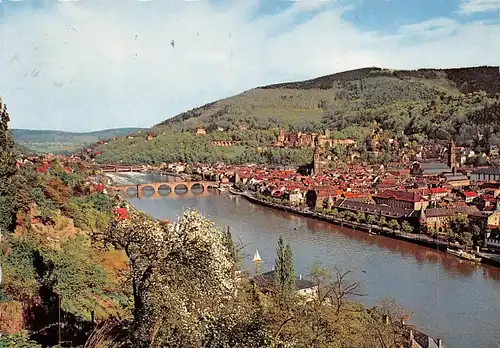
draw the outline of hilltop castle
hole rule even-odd
[[[311,147],[315,147],[315,139],[317,136],[319,145],[323,147],[327,145],[331,147],[336,144],[340,145],[349,146],[356,145],[356,141],[350,138],[344,139],[332,139],[330,130],[325,130],[323,134],[319,133],[309,133],[297,131],[292,131],[288,132],[283,129],[280,129],[277,139],[273,145],[277,147],[294,148]]]
[[[274,144],[274,146],[281,147],[297,148],[304,147],[315,147],[315,139],[318,138],[319,143],[323,146],[327,144],[331,146],[336,142],[331,138],[331,132],[327,129],[323,134],[315,133],[307,133],[299,131],[292,131],[288,132],[283,129],[280,129],[277,139]]]

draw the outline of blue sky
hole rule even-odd
[[[307,0],[295,1],[273,0],[200,0],[196,1],[168,0],[137,1],[131,0],[82,0],[70,1],[34,0],[14,1],[0,0],[0,95],[11,111],[12,127],[21,128],[85,131],[117,127],[139,126],[147,127],[194,107],[262,85],[290,80],[311,78],[345,70],[371,66],[392,68],[449,67],[499,64],[500,50],[498,43],[500,32],[499,0]]]

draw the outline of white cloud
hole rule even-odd
[[[445,17],[400,28],[396,33],[389,35],[376,32],[362,32],[341,18],[344,8],[332,1],[319,3],[306,1],[295,2],[291,8],[277,15],[255,18],[258,0],[233,2],[227,7],[215,6],[207,1],[188,2],[180,1],[123,2],[115,0],[104,2],[88,1],[61,2],[48,9],[5,10],[0,23],[0,91],[12,114],[12,126],[27,128],[54,128],[79,131],[126,126],[150,126],[187,109],[261,85],[289,80],[311,78],[344,70],[376,65],[393,68],[445,67],[472,65],[498,64],[500,49],[496,42],[500,34],[500,25],[460,24]],[[293,25],[297,16],[319,8],[323,11],[312,20]],[[175,39],[175,49],[169,44]]]
[[[500,8],[500,0],[462,0],[459,10],[459,14],[468,15],[481,12],[498,11]]]

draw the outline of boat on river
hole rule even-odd
[[[260,255],[257,249],[256,251],[253,258],[253,262],[261,262],[264,260],[262,260]]]
[[[447,254],[448,253],[463,259],[470,261],[477,262],[481,262],[482,258],[470,253],[460,250],[456,250],[448,248],[446,250]]]

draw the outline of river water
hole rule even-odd
[[[223,228],[230,226],[234,239],[244,244],[247,256],[245,262],[247,269],[254,269],[251,260],[256,248],[264,261],[263,270],[270,270],[274,264],[276,243],[280,235],[292,245],[296,272],[307,276],[309,265],[319,260],[325,268],[336,266],[343,270],[351,270],[353,280],[362,282],[364,296],[360,300],[367,305],[373,305],[376,301],[392,298],[414,313],[412,323],[433,337],[442,338],[446,347],[454,348],[465,347],[500,348],[500,269],[483,265],[475,265],[444,253],[408,243],[339,227],[328,223],[253,204],[240,197],[231,198],[226,194],[210,191],[201,193],[183,192],[172,192],[165,196],[157,195],[153,197],[127,198],[135,207],[160,219],[174,220],[187,209],[194,208]]]

